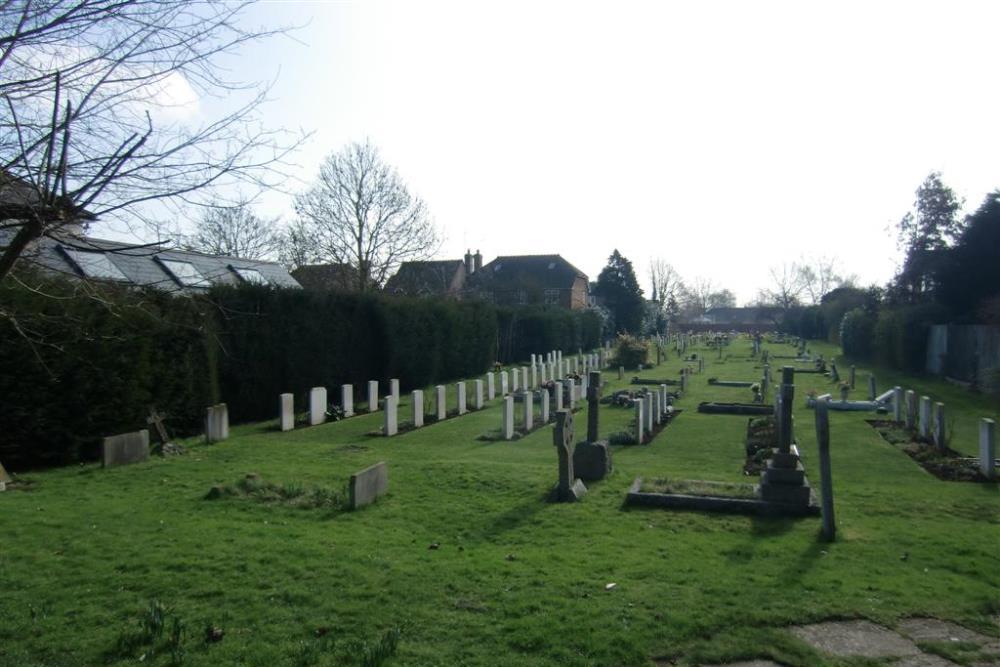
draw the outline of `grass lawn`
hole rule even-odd
[[[550,425],[514,442],[485,442],[476,438],[500,426],[499,400],[487,409],[388,439],[367,435],[381,426],[381,413],[281,434],[272,423],[235,427],[230,441],[208,446],[192,441],[185,456],[109,470],[90,465],[24,475],[30,486],[0,494],[0,665],[180,664],[191,665],[374,665],[397,644],[387,665],[653,665],[653,659],[676,659],[682,664],[768,657],[792,667],[877,664],[824,658],[781,629],[790,624],[834,618],[865,618],[891,626],[907,615],[935,615],[995,635],[1000,606],[1000,497],[997,485],[937,481],[865,423],[870,413],[829,413],[839,538],[833,545],[818,541],[820,519],[772,519],[622,507],[626,490],[635,477],[742,483],[744,417],[696,413],[700,400],[750,401],[749,389],[707,386],[707,377],[758,380],[748,341],[738,340],[721,362],[706,348],[706,367],[677,406],[685,411],[649,445],[614,447],[614,473],[577,504],[549,504],[544,500],[557,477]],[[345,513],[328,504],[283,501],[279,495],[241,494],[205,500],[214,484],[236,485],[248,472],[285,489],[320,489],[319,499],[340,493],[350,474],[382,459],[389,464],[390,493],[368,509]],[[906,378],[877,369],[880,391],[896,383],[944,401],[954,419],[953,448],[975,456],[977,417],[998,415],[998,404],[938,381]],[[822,375],[796,377],[796,432],[809,479],[819,485],[812,411],[805,408],[805,393],[831,387]],[[632,410],[601,407],[601,432],[607,434],[630,428]],[[164,627],[159,640],[145,641],[140,627],[153,599],[166,609],[148,618],[146,627]],[[676,377],[682,363],[674,355],[641,377]],[[866,392],[868,369],[859,367],[857,397]],[[576,415],[577,436],[585,434],[585,410]],[[776,354],[790,354],[792,346],[764,345]],[[829,358],[838,352],[829,345],[812,344]],[[612,391],[625,382],[606,372]]]

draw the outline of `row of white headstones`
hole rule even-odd
[[[533,392],[549,381],[560,381],[571,387],[570,394],[572,402],[585,395],[586,387],[579,387],[569,375],[581,375],[585,378],[588,370],[596,370],[607,364],[610,353],[608,348],[603,348],[596,353],[582,354],[564,359],[561,351],[551,351],[544,356],[532,354],[529,365],[508,371],[488,372],[483,378],[472,380],[472,409],[479,410],[497,397],[497,390],[505,399],[502,413],[504,423],[513,422],[513,393],[520,391],[525,395],[525,420],[529,431],[533,425]],[[367,413],[375,413],[381,408],[384,414],[384,434],[389,437],[397,434],[399,426],[400,379],[389,379],[389,394],[379,400],[379,381],[369,381],[367,388]],[[323,424],[327,420],[328,393],[326,387],[313,387],[309,394],[308,424],[312,426]],[[295,423],[294,395],[289,393],[280,394],[279,422],[282,431],[293,430]],[[411,394],[412,422],[414,428],[423,427],[426,408],[423,390],[413,390]],[[434,387],[434,414],[439,422],[447,418],[447,390],[445,384]],[[354,387],[349,383],[340,387],[341,397],[340,406],[345,417],[354,416]],[[455,384],[457,414],[463,415],[469,412],[467,382],[463,381]],[[539,392],[544,394],[542,401],[542,422],[548,422],[547,392]],[[557,410],[561,408],[562,398],[557,391]],[[510,438],[513,434],[512,429],[504,429],[505,437]]]

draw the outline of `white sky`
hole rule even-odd
[[[440,257],[459,258],[467,248],[481,249],[487,262],[498,254],[559,253],[594,279],[615,247],[631,260],[648,297],[647,260],[662,256],[687,279],[702,275],[735,292],[742,303],[768,282],[768,266],[810,255],[837,256],[843,273],[857,273],[863,283],[884,282],[894,273],[897,252],[891,227],[910,207],[921,180],[936,169],[973,211],[1000,181],[1000,2],[451,2],[302,2],[290,0],[262,3],[248,18],[256,25],[311,22],[293,36],[248,49],[234,66],[237,78],[276,80],[265,120],[271,126],[316,132],[297,160],[298,190],[312,179],[323,156],[353,140],[371,139],[429,207],[446,238]],[[291,195],[275,193],[262,200],[261,212],[292,217]],[[200,112],[211,113],[214,105],[202,100]]]

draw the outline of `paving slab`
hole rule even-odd
[[[892,667],[961,667],[955,663],[935,655],[923,653],[915,656],[908,656],[898,661],[892,663]]]
[[[898,631],[917,642],[967,642],[974,643],[989,651],[1000,652],[1000,638],[994,637],[992,638],[954,623],[934,618],[922,618],[916,617],[902,620],[898,624]]]
[[[791,633],[817,650],[839,656],[858,656],[874,658],[917,655],[921,652],[914,642],[888,629],[865,620],[827,622],[790,628]]]

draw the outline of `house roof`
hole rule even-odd
[[[301,287],[282,266],[274,262],[213,255],[190,251],[165,248],[162,244],[137,245],[89,237],[68,235],[63,238],[43,237],[23,253],[21,259],[50,272],[76,277],[104,280],[177,292],[192,292],[215,285],[237,285],[246,282],[260,282],[283,287]],[[4,245],[6,239],[0,238],[0,246]]]
[[[500,256],[488,263],[473,275],[472,279],[479,282],[488,282],[495,287],[532,287],[570,289],[578,278],[587,279],[586,275],[558,254],[534,255]]]
[[[389,293],[411,295],[436,294],[447,293],[450,289],[462,286],[455,282],[459,272],[464,272],[465,265],[462,260],[439,260],[435,261],[410,261],[402,263],[399,269],[387,282],[384,290]]]
[[[291,276],[301,284],[303,288],[310,290],[333,290],[352,291],[357,289],[358,274],[354,268],[348,264],[338,263],[307,265],[298,267],[291,272]]]

